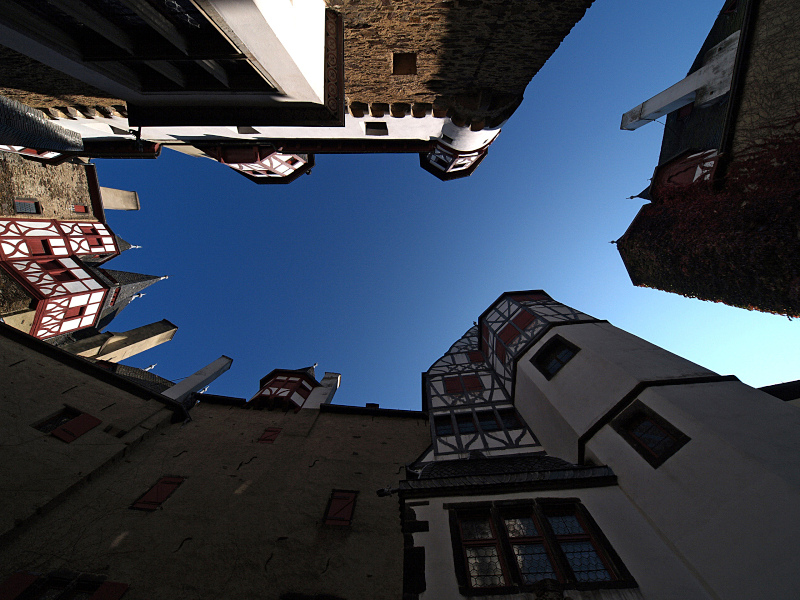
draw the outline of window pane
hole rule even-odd
[[[495,418],[493,411],[482,411],[477,413],[478,420],[481,428],[484,432],[488,432],[495,431],[501,429]]]
[[[669,451],[675,445],[675,441],[662,429],[656,425],[649,419],[643,418],[641,422],[630,431],[637,438],[655,454],[659,456]]]
[[[487,546],[485,547],[469,547],[465,548],[470,578],[470,585],[474,588],[497,587],[505,585],[505,579],[503,576],[502,569],[496,546]]]
[[[516,429],[521,427],[519,422],[514,411],[510,409],[500,410],[499,413],[501,419],[504,425],[507,429]]]
[[[542,544],[518,544],[513,546],[517,560],[524,583],[529,584],[546,578],[557,579],[547,554]]]
[[[517,518],[508,518],[504,519],[506,528],[510,537],[535,537],[539,535],[532,518],[528,517],[519,517]]]
[[[435,429],[436,435],[441,436],[449,435],[453,435],[454,433],[451,417],[448,415],[444,416],[438,416],[434,418]]]
[[[492,531],[490,523],[488,518],[476,518],[474,519],[465,519],[461,521],[462,538],[466,540],[485,539],[491,539],[494,537]]]
[[[560,545],[566,556],[567,560],[574,572],[577,581],[584,582],[609,581],[611,577],[594,548],[590,542],[561,542]]]
[[[562,535],[579,534],[585,533],[576,517],[572,515],[566,515],[562,516],[548,516],[548,520],[556,536]]]
[[[462,414],[456,416],[457,423],[460,434],[470,434],[476,432],[476,427],[471,415],[469,414]]]

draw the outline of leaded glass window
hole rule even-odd
[[[534,589],[529,587],[547,578],[566,584],[580,584],[580,589],[593,589],[607,587],[630,587],[634,582],[611,549],[582,505],[578,501],[544,498],[520,503],[497,502],[482,508],[465,508],[463,513],[456,508],[451,516],[455,546],[461,548],[459,577],[462,593],[468,594],[471,588],[480,594],[487,589],[503,588],[503,593],[525,592]]]

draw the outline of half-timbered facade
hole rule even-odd
[[[734,377],[718,375],[555,300],[541,290],[503,293],[423,376],[423,408],[429,412],[432,446],[407,468],[399,489],[406,540],[404,598],[561,598],[605,600],[790,596],[800,583],[794,565],[778,556],[800,550],[792,531],[799,525],[797,474],[792,466],[800,456],[796,432],[800,413],[777,393],[752,389]]]
[[[95,325],[108,288],[80,262],[80,256],[99,256],[106,260],[119,254],[115,239],[105,225],[100,223],[85,224],[64,222],[18,219],[0,219],[0,258],[5,269],[21,283],[37,302],[36,315],[30,334],[43,339]]]
[[[13,286],[15,303],[0,300],[0,315],[6,323],[36,337],[57,344],[72,342],[78,332],[97,334],[140,290],[163,278],[105,269],[104,264],[132,246],[113,233],[105,221],[102,193],[97,180],[94,165],[81,163],[43,164],[24,153],[0,152],[0,174],[6,194],[0,200],[0,268],[3,272],[4,293]]]

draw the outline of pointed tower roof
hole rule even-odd
[[[134,246],[116,234],[113,234],[120,252],[123,252],[133,247]]]
[[[97,268],[92,270],[105,280],[111,283],[112,289],[104,301],[96,327],[101,330],[109,325],[119,312],[129,304],[135,296],[151,285],[165,277],[107,269]]]

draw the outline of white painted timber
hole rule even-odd
[[[127,191],[104,187],[100,186],[103,208],[107,210],[140,210],[140,205],[139,198],[137,192],[133,191]]]
[[[702,106],[717,100],[729,92],[734,68],[740,33],[737,31],[708,51],[702,67],[674,85],[622,115],[621,130],[634,130],[692,102]]]
[[[324,91],[325,21],[325,2],[320,0],[205,0],[199,3],[213,21],[222,19],[225,23],[217,23],[223,31],[232,31],[267,74],[272,82],[285,96],[278,100],[301,101],[323,103]]]
[[[179,402],[186,398],[192,393],[204,388],[229,369],[232,363],[232,359],[223,355],[218,359],[198,371],[172,387],[162,392],[162,395]]]

